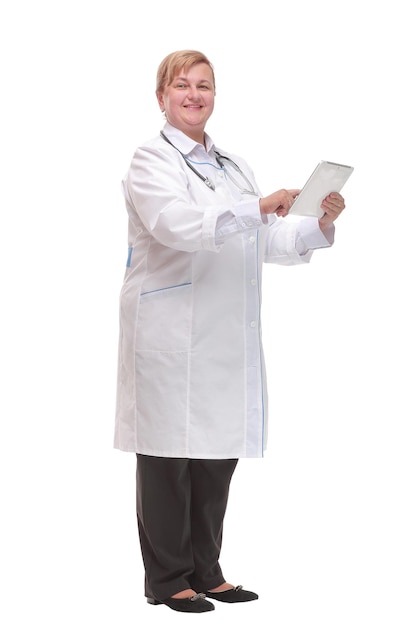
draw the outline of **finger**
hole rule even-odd
[[[331,209],[338,211],[340,211],[344,209],[345,205],[344,200],[341,196],[337,194],[337,195],[330,194],[330,195],[326,197],[322,203],[322,207],[325,208],[325,207]]]
[[[289,210],[285,208],[282,206],[281,206],[276,209],[275,213],[277,216],[284,217],[287,215],[288,215]]]
[[[323,200],[329,204],[338,208],[340,207],[343,208],[345,207],[344,199],[340,194],[336,192],[332,192]]]

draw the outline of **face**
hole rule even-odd
[[[214,99],[215,93],[212,69],[205,63],[200,63],[191,67],[187,73],[181,71],[174,79],[170,85],[166,85],[163,92],[157,93],[158,101],[161,111],[165,111],[167,121],[172,125],[194,140],[203,143],[205,125],[212,113],[214,106]]]

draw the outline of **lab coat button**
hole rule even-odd
[[[253,329],[254,328],[256,327],[256,323],[255,321],[251,321],[250,325]]]
[[[253,236],[252,235],[249,239],[250,242],[253,243],[255,242],[255,237]]]
[[[256,285],[256,281],[253,277],[250,282],[252,286],[255,286]]]

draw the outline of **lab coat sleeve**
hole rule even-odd
[[[282,265],[293,265],[309,262],[314,250],[329,247],[333,244],[334,238],[334,226],[329,227],[325,233],[322,232],[316,218],[308,218],[298,221],[290,222],[282,218],[271,218],[266,246],[265,257],[265,262],[274,263]]]
[[[243,232],[248,229],[259,228],[262,224],[267,223],[266,217],[261,215],[259,205],[259,198],[254,199],[244,200],[235,205],[231,209],[226,211],[218,218],[216,226],[216,240],[219,244],[239,232]]]
[[[129,209],[136,213],[147,230],[163,245],[182,251],[192,252],[204,249],[215,252],[221,249],[224,238],[218,236],[218,221],[225,223],[224,216],[230,214],[230,207],[220,204],[218,198],[212,191],[201,186],[201,181],[193,174],[191,180],[185,168],[182,157],[170,149],[169,151],[148,144],[138,149],[134,156],[127,176],[123,183],[123,189]],[[253,203],[243,204],[235,213],[236,228],[241,231],[253,227],[254,220],[258,220],[255,226],[260,226],[262,222],[259,212],[254,210]]]

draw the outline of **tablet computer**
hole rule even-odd
[[[289,214],[296,215],[321,217],[324,213],[321,204],[324,198],[331,192],[340,192],[342,188],[352,173],[354,168],[350,166],[340,164],[327,161],[320,161],[300,192],[290,210]]]

